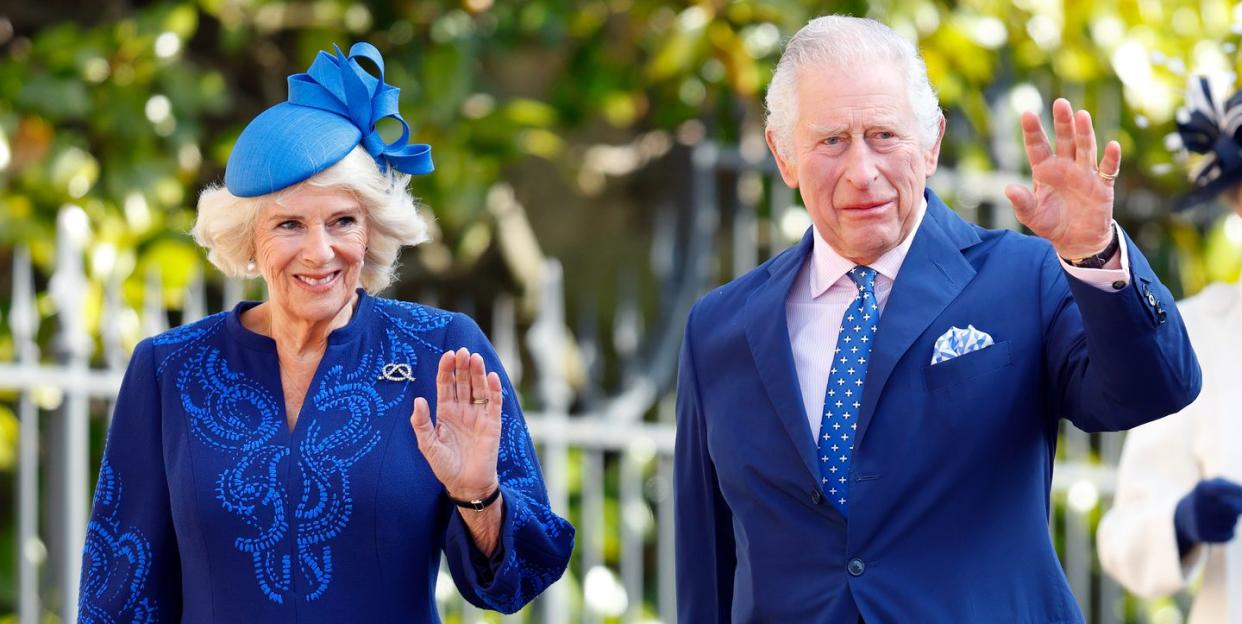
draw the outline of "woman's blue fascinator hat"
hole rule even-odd
[[[1177,114],[1177,136],[1183,149],[1204,156],[1190,174],[1195,188],[1175,202],[1174,209],[1179,211],[1212,200],[1220,193],[1242,182],[1242,92],[1235,93],[1227,99],[1214,91],[1207,77],[1194,75],[1190,82],[1184,107]]]
[[[307,72],[288,76],[288,100],[265,110],[245,127],[232,150],[226,166],[225,185],[231,194],[241,197],[254,197],[277,191],[302,181],[336,164],[360,143],[374,159],[380,170],[387,172],[389,167],[406,174],[419,175],[433,172],[429,145],[408,143],[410,129],[398,110],[399,89],[384,83],[384,62],[378,50],[369,43],[361,42],[352,46],[347,57],[336,46],[334,55],[320,51]],[[401,124],[402,135],[391,143],[384,142],[375,125],[384,118],[393,118]],[[378,68],[378,79],[359,65],[358,59],[368,59]]]

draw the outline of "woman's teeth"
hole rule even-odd
[[[337,275],[336,271],[333,273],[321,278],[312,278],[299,275],[295,277],[309,285],[314,286],[322,285],[331,282]]]

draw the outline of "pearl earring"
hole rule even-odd
[[[252,273],[256,272],[257,266],[254,260],[250,259],[246,267],[247,272]]]

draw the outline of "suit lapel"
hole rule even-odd
[[[818,468],[815,463],[815,450],[796,375],[790,342],[785,310],[787,297],[793,282],[812,248],[812,236],[809,228],[800,243],[775,259],[768,268],[769,278],[749,296],[744,313],[747,340],[760,378],[780,421],[796,447],[812,479],[819,480]]]
[[[860,428],[855,442],[860,447],[880,397],[897,363],[929,325],[960,293],[975,275],[975,270],[960,251],[980,241],[977,233],[964,221],[951,212],[931,190],[927,189],[927,211],[900,269],[889,299],[881,316],[868,368],[860,411]]]

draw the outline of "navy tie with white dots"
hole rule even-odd
[[[850,466],[859,416],[864,381],[879,319],[879,309],[874,290],[875,270],[865,266],[856,266],[847,274],[857,287],[857,293],[843,317],[827,385],[818,446],[822,489],[830,501],[846,516],[848,511]]]

